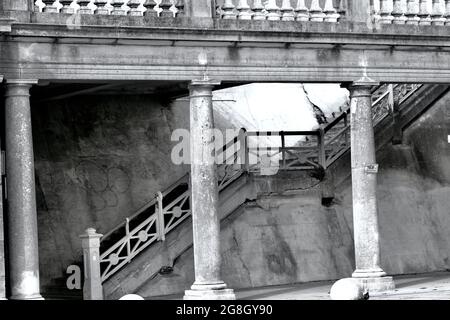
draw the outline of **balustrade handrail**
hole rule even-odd
[[[136,211],[134,214],[126,218],[127,219],[132,220],[147,210],[151,207],[156,204],[157,200],[157,193],[153,198]],[[188,181],[189,175],[189,173],[186,173],[179,179],[173,183],[166,189],[164,190],[163,195],[167,194],[177,187],[182,183]],[[126,225],[123,221],[111,230],[103,235],[101,239],[105,239],[107,238],[112,234]]]
[[[210,16],[217,19],[255,20],[281,21],[286,22],[302,23],[310,21],[314,22],[339,23],[343,20],[353,22],[372,24],[374,29],[380,24],[410,25],[425,26],[450,26],[450,0],[407,0],[406,2],[398,0],[283,0],[281,4],[275,0],[162,0],[158,3],[154,1],[126,0],[121,1],[107,0],[103,1],[51,0],[42,0],[41,7],[37,5],[38,1],[34,1],[34,10],[39,12],[41,8],[44,13],[63,14],[69,14],[118,15],[159,17],[168,19],[180,17],[186,15],[193,17],[197,16],[201,17]],[[191,5],[190,1],[194,1],[195,5]]]

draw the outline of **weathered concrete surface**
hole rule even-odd
[[[32,109],[35,151],[39,231],[40,269],[43,287],[50,285],[53,280],[65,277],[66,268],[73,263],[80,263],[82,254],[79,236],[87,227],[95,227],[99,233],[107,232],[153,198],[156,192],[162,190],[184,175],[187,169],[182,166],[175,166],[170,160],[170,154],[173,144],[170,140],[172,129],[177,128],[186,128],[188,110],[182,106],[172,108],[163,106],[149,97],[94,97],[74,98],[68,101],[34,105]]]

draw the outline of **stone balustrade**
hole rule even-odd
[[[53,13],[76,14],[74,13],[85,14],[108,15],[150,16],[159,17],[178,17],[184,15],[185,1],[183,0],[97,0],[39,0],[35,2],[35,11],[42,12]]]
[[[223,19],[256,20],[283,21],[304,21],[327,22],[338,22],[341,17],[345,14],[345,6],[346,0],[339,1],[331,0],[239,0],[222,0],[216,2],[217,15]]]
[[[352,0],[211,0],[211,7],[215,9],[215,17],[220,19],[253,20],[316,22],[325,22],[338,23],[344,16],[350,21],[362,21],[359,17],[352,17],[347,9],[353,6]],[[183,16],[189,0],[43,0],[36,0],[35,5],[35,10],[50,13],[112,15],[149,16],[170,18]],[[379,24],[398,24],[450,26],[450,0],[373,0],[373,4],[369,10],[373,20]],[[357,11],[354,15],[362,13]]]
[[[398,24],[421,25],[437,25],[439,26],[450,25],[450,0],[374,0],[374,13],[375,20],[382,24]]]

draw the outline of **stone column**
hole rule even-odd
[[[184,300],[215,300],[236,299],[232,289],[227,289],[226,285],[221,279],[220,225],[218,213],[218,187],[216,171],[215,157],[211,155],[215,145],[213,133],[214,126],[212,100],[212,88],[220,82],[205,80],[193,81],[190,86],[190,109],[191,159],[191,202],[193,226],[194,259],[195,273],[195,281],[190,290],[185,291]]]
[[[11,292],[11,299],[23,300],[36,299],[42,299],[40,294],[39,273],[38,242],[35,184],[33,147],[29,90],[38,81],[28,80],[8,80],[6,85],[5,116],[6,169],[8,194],[8,233],[9,269]]]
[[[3,157],[2,146],[1,135],[0,138],[0,300],[6,300],[5,281],[5,262],[4,239],[4,226],[3,219],[4,215],[3,204],[3,178],[5,165]],[[3,77],[0,75],[0,81],[3,81]]]
[[[351,156],[352,178],[353,208],[353,220],[356,268],[352,277],[360,281],[364,288],[370,292],[383,291],[394,289],[394,283],[392,277],[387,277],[385,273],[380,266],[380,250],[378,216],[376,191],[378,166],[376,162],[374,132],[372,118],[371,88],[377,84],[367,77],[350,85],[351,101]]]

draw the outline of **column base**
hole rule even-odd
[[[227,289],[226,283],[220,282],[221,283],[204,284],[200,283],[195,283],[191,286],[191,290],[186,290],[185,293],[184,300],[236,300],[236,297],[234,293],[233,289]]]
[[[46,300],[39,294],[35,294],[31,295],[15,295],[10,297],[9,300]]]
[[[236,300],[236,297],[233,289],[208,290],[204,290],[187,290],[185,291],[184,300]]]
[[[381,276],[383,277],[378,277],[362,278],[354,277],[353,279],[359,283],[363,288],[364,292],[370,292],[368,293],[378,292],[382,292],[391,291],[395,289],[395,284],[393,278],[390,276]]]

